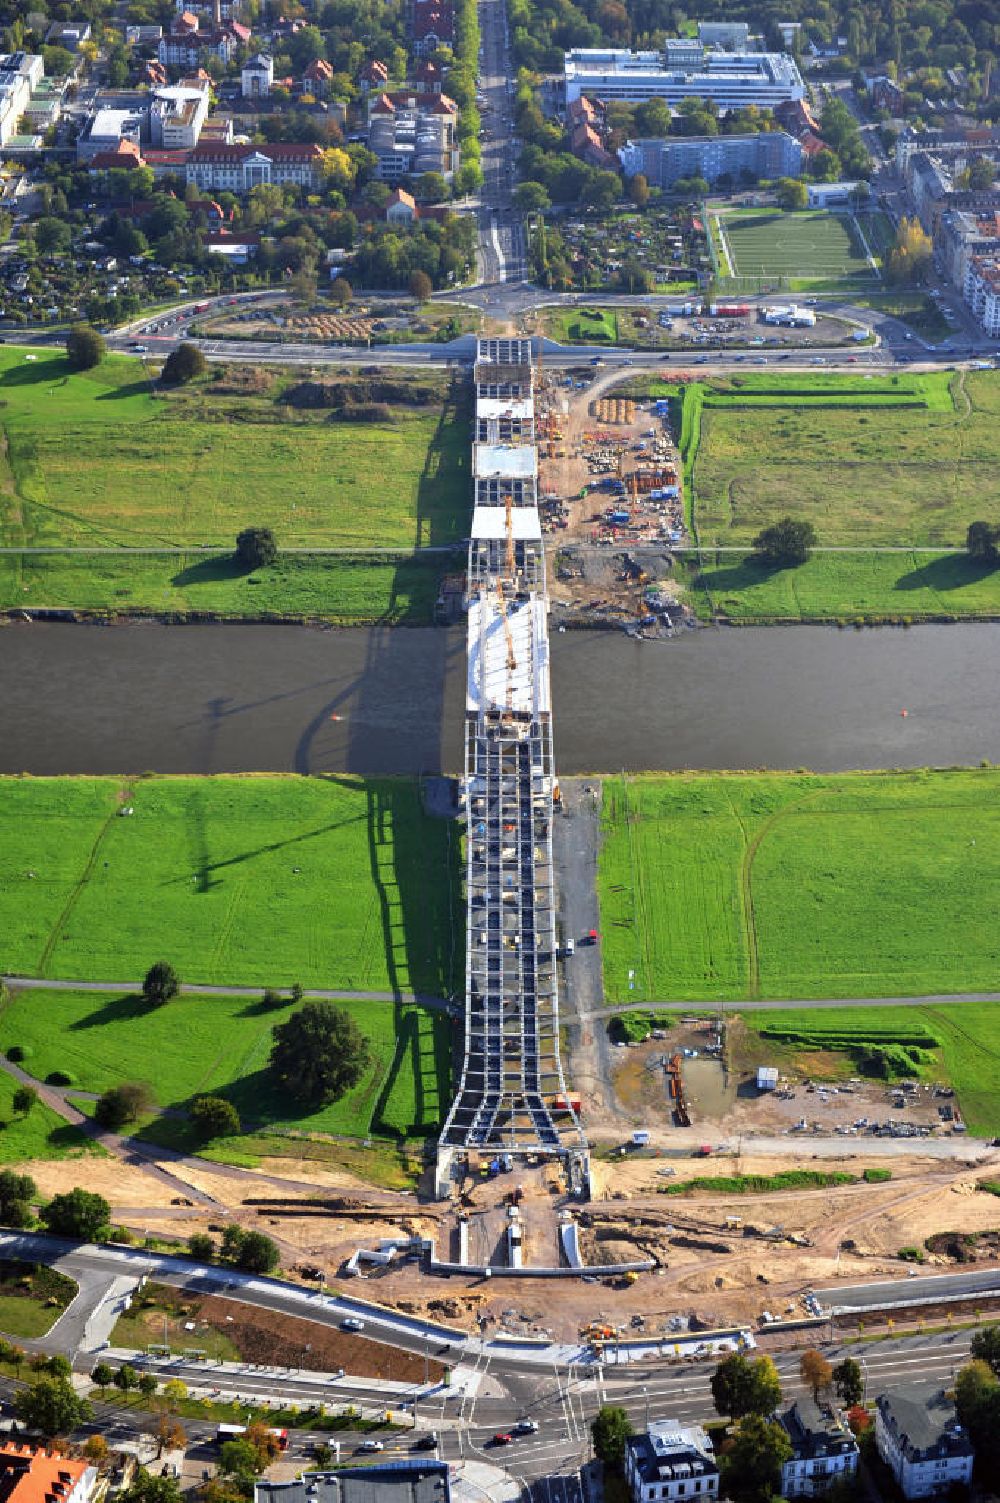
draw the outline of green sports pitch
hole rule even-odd
[[[727,259],[731,276],[789,279],[808,281],[851,278],[877,279],[854,214],[818,210],[795,212],[756,210],[718,215],[717,224],[723,253],[720,257],[720,269],[725,276]]]

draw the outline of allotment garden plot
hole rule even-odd
[[[751,998],[870,997],[995,989],[1000,947],[989,907],[1000,875],[1000,772],[989,769],[951,772],[819,775],[805,774],[651,776],[606,782],[599,877],[606,990],[610,1001],[685,1001]]]
[[[793,282],[826,281],[861,278],[875,282],[878,275],[854,215],[820,210],[790,213],[770,210],[749,210],[718,214],[715,225],[720,274],[744,280],[754,278],[783,287]]]

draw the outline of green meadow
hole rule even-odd
[[[992,895],[1000,875],[1000,770],[986,769],[937,772],[815,774],[655,775],[604,781],[603,841],[598,872],[606,992],[609,1002],[874,997],[996,989],[1000,944],[992,919]]]

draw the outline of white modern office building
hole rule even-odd
[[[722,112],[754,104],[763,109],[805,98],[805,86],[794,58],[784,53],[736,52],[705,48],[699,41],[669,41],[663,51],[632,52],[620,49],[574,49],[565,53],[565,92],[567,105],[585,95],[607,101],[618,100],[635,103],[659,97],[674,107],[687,97],[711,98]]]

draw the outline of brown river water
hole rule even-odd
[[[365,774],[456,772],[460,770],[465,664],[465,630],[382,628],[338,630],[258,625],[89,625],[24,623],[0,630],[0,771],[41,773],[331,771]],[[557,765],[564,774],[642,769],[800,767],[827,770],[1000,762],[1000,625],[969,624],[857,630],[807,626],[690,631],[671,642],[635,642],[618,633],[556,632],[551,639]]]

